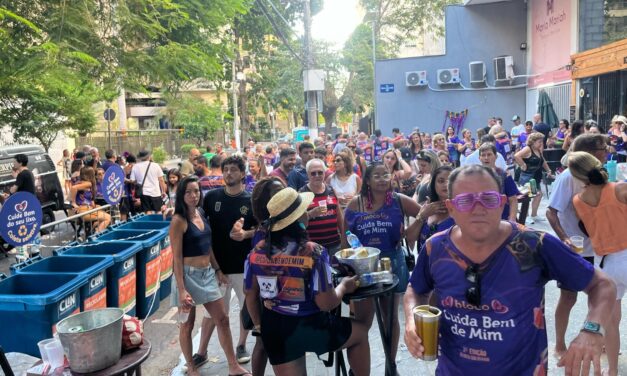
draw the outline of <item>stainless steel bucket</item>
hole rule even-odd
[[[57,325],[57,331],[72,371],[80,373],[86,373],[98,371],[116,364],[121,359],[122,338],[123,310],[118,308],[104,308],[80,313],[61,320]]]
[[[335,255],[339,263],[347,265],[351,267],[355,273],[355,274],[360,275],[376,271],[377,262],[380,254],[380,250],[376,248],[370,247],[360,247],[359,250],[364,249],[368,250],[369,256],[362,258],[346,258],[342,257],[342,250],[338,251]]]

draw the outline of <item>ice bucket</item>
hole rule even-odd
[[[88,373],[98,371],[116,364],[121,359],[123,312],[121,308],[105,308],[83,312],[69,317],[57,323],[57,331],[72,371],[80,373]]]
[[[378,258],[380,253],[380,249],[369,247],[361,247],[356,250],[358,251],[364,249],[368,251],[369,256],[361,258],[354,257],[342,257],[343,250],[338,251],[335,255],[339,263],[349,266],[354,271],[356,275],[360,275],[376,271]]]

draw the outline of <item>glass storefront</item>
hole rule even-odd
[[[579,0],[579,51],[585,51],[590,49],[599,47],[612,42],[627,38],[627,0]]]
[[[594,77],[579,79],[579,85],[580,91],[579,118],[585,120],[591,119],[596,121],[603,131],[606,132],[614,115],[621,114],[627,116],[627,70],[622,70]]]

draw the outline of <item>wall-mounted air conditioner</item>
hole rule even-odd
[[[411,71],[409,72],[405,72],[405,82],[407,87],[417,87],[424,86],[428,85],[427,75],[427,71]]]
[[[469,62],[470,84],[473,85],[484,85],[486,80],[486,68],[484,62],[480,61]]]
[[[513,68],[514,64],[512,56],[501,56],[494,58],[495,78],[497,82],[511,81],[514,77],[514,70]]]
[[[458,68],[451,68],[449,69],[439,69],[437,72],[437,81],[439,85],[450,85],[457,84],[461,83],[460,76],[460,72]]]

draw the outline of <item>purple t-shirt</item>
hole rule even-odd
[[[257,181],[256,180],[251,174],[247,174],[244,179],[245,191],[252,193],[252,192]]]
[[[439,223],[430,225],[425,222],[421,228],[418,241],[418,250],[422,249],[422,247],[431,236],[439,232],[446,230],[455,225],[455,221],[452,217],[448,217],[443,221]]]
[[[470,284],[465,277],[465,271],[472,262],[456,248],[450,238],[451,230],[432,236],[419,254],[418,261],[410,280],[411,286],[418,295],[434,291],[438,299],[437,305],[442,311],[440,326],[440,352],[436,375],[480,375],[493,374],[496,370],[503,375],[524,375],[547,374],[548,362],[547,340],[544,316],[544,285],[550,280],[554,279],[560,282],[563,288],[574,291],[583,290],[592,280],[594,267],[553,236],[542,232],[526,230],[512,224],[512,235],[479,267],[481,278],[481,306],[470,305],[464,296]]]
[[[315,303],[315,295],[320,292],[324,292],[333,287],[331,279],[331,267],[328,253],[323,247],[315,243],[309,242],[301,248],[294,242],[288,242],[285,248],[280,250],[275,248],[275,253],[272,257],[268,257],[263,249],[264,241],[260,241],[255,248],[249,255],[245,263],[244,280],[246,289],[250,289],[255,276],[259,287],[260,297],[270,305],[272,310],[278,313],[290,316],[307,316],[321,311]]]
[[[347,229],[357,236],[363,246],[378,248],[382,252],[390,252],[395,251],[401,238],[403,221],[401,209],[398,200],[393,200],[391,205],[384,205],[378,210],[372,213],[356,211],[347,208],[345,212],[345,218],[348,225]]]

